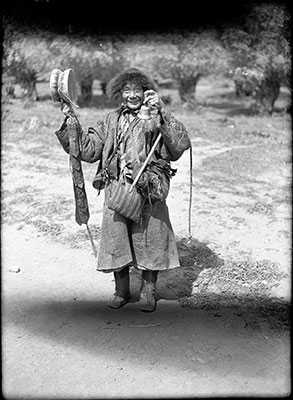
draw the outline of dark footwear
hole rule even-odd
[[[156,310],[156,304],[155,293],[156,289],[157,271],[143,271],[142,276],[142,282],[139,303],[139,307],[141,311],[146,312],[152,312]]]
[[[113,309],[118,309],[122,307],[126,304],[127,304],[130,298],[130,295],[126,295],[126,297],[124,297],[118,296],[114,294],[112,298],[110,300],[108,304],[109,307]]]

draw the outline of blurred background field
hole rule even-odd
[[[170,285],[180,298],[210,287],[210,297],[214,291],[218,277],[213,266],[219,267],[219,274],[229,280],[229,271],[240,278],[231,280],[230,293],[243,293],[243,286],[250,277],[247,265],[252,267],[256,284],[249,286],[250,295],[257,297],[283,293],[288,297],[290,283],[291,225],[291,96],[290,15],[286,7],[269,2],[260,4],[248,4],[241,18],[213,26],[164,32],[104,33],[65,24],[54,31],[50,25],[25,23],[25,9],[23,21],[11,13],[4,13],[4,27],[2,86],[2,223],[15,225],[20,230],[29,226],[51,239],[70,247],[91,249],[86,231],[74,222],[74,204],[68,158],[58,143],[54,133],[63,121],[59,103],[52,103],[49,88],[49,78],[52,68],[73,68],[77,78],[79,117],[84,129],[95,124],[97,120],[117,105],[110,102],[105,93],[107,82],[122,69],[136,66],[150,74],[157,82],[159,92],[170,111],[185,124],[193,142],[193,177],[192,230],[195,240],[195,248],[186,255],[183,240],[187,232],[189,185],[189,156],[187,152],[178,163],[178,174],[172,181],[172,189],[168,200],[184,266],[191,281],[189,286],[174,287],[174,282],[178,282],[178,276],[171,276]],[[97,246],[100,236],[103,196],[98,197],[91,184],[96,166],[83,164],[91,215],[91,227]],[[268,272],[269,284],[264,285],[267,261],[273,263],[274,274]],[[194,305],[195,297],[191,297],[185,304]],[[193,286],[200,273],[199,286]],[[215,258],[207,256],[211,250]],[[244,265],[247,274],[241,274]]]
[[[288,298],[290,292],[291,214],[291,119],[289,114],[283,111],[290,100],[290,92],[283,87],[276,102],[276,110],[272,116],[249,115],[249,99],[238,99],[227,81],[204,79],[198,86],[199,103],[195,109],[191,110],[175,102],[168,106],[175,116],[185,124],[191,137],[193,145],[193,173],[192,232],[195,241],[187,253],[184,240],[187,236],[189,185],[189,156],[187,152],[175,165],[178,171],[171,183],[171,190],[168,201],[173,225],[176,234],[184,272],[170,274],[166,277],[169,290],[163,285],[167,282],[162,278],[160,293],[181,298],[184,305],[206,307],[211,306],[211,301],[206,302],[206,296],[219,296],[214,287],[224,288],[224,283],[218,286],[219,274],[228,286],[224,291],[236,305],[235,296],[242,296],[250,275],[254,273],[254,284],[247,289],[250,300],[275,295]],[[27,103],[25,99],[16,97],[5,101],[3,105],[2,124],[2,223],[16,226],[19,231],[29,226],[52,240],[73,248],[87,249],[92,252],[89,238],[84,226],[79,227],[74,220],[74,202],[68,158],[59,144],[54,133],[62,124],[63,118],[59,103],[53,103],[50,98],[48,81],[37,86],[41,100]],[[103,194],[98,197],[91,183],[97,166],[83,163],[84,172],[91,216],[90,226],[97,248],[100,240],[103,198]],[[97,91],[101,106],[94,105],[80,108],[77,112],[84,129],[95,125],[96,121],[111,109],[103,101],[103,94]],[[265,266],[269,262],[274,271],[273,275]],[[167,89],[170,96],[177,93],[171,89]],[[243,265],[252,269],[244,273]],[[229,282],[231,270],[234,278]],[[198,296],[202,289],[201,300]],[[197,296],[191,294],[196,290]]]
[[[73,2],[68,0],[11,0],[3,5],[2,31],[1,154],[1,255],[3,322],[3,392],[13,397],[84,397],[135,396],[198,395],[270,396],[290,393],[290,325],[292,268],[292,177],[291,56],[291,16],[285,2],[214,2],[163,5],[135,3],[136,14],[130,13],[130,3]],[[119,312],[114,312],[105,305],[114,288],[113,275],[96,272],[96,261],[86,227],[76,224],[73,187],[68,155],[64,152],[54,132],[59,129],[64,119],[59,103],[52,103],[49,87],[50,71],[55,68],[73,68],[76,73],[79,109],[75,111],[85,131],[117,105],[110,102],[105,93],[107,82],[117,73],[128,67],[139,67],[156,80],[159,92],[169,110],[187,127],[192,143],[192,167],[188,150],[172,167],[178,170],[172,180],[167,202],[179,252],[180,268],[160,273],[157,286],[158,311],[147,316],[136,309],[142,276],[135,268],[131,269],[131,302]],[[82,163],[90,213],[89,226],[95,246],[99,250],[104,193],[98,194],[91,184],[98,165]],[[190,171],[193,175],[191,211],[189,216],[190,186]]]
[[[4,7],[3,20],[3,49],[2,68],[4,91],[9,97],[20,96],[29,101],[41,100],[43,95],[41,85],[47,81],[53,68],[65,69],[70,68],[74,70],[77,82],[78,101],[81,106],[112,106],[105,95],[107,84],[118,72],[131,67],[140,68],[155,80],[167,105],[175,107],[179,105],[190,110],[211,104],[214,100],[215,91],[221,91],[221,103],[217,107],[225,107],[225,103],[231,99],[239,101],[248,97],[250,101],[246,112],[255,115],[271,114],[281,108],[276,102],[280,97],[281,89],[285,87],[290,91],[291,62],[290,33],[290,12],[284,3],[240,3],[238,8],[221,4],[222,12],[217,15],[216,22],[213,18],[212,10],[201,11],[201,17],[194,20],[194,27],[163,28],[163,21],[159,25],[161,29],[153,27],[148,30],[143,23],[147,15],[140,15],[141,27],[136,30],[130,28],[119,31],[119,24],[107,20],[93,24],[92,16],[88,15],[84,21],[82,17],[86,11],[86,7],[79,9],[66,2],[56,2],[55,0],[37,1],[30,0],[28,6],[12,1],[10,6]],[[211,80],[214,84],[210,88],[212,97],[207,96]],[[283,111],[288,112],[291,104],[286,104]],[[45,18],[55,12],[55,19]],[[62,21],[64,13],[68,19]],[[132,21],[136,27],[139,21]]]

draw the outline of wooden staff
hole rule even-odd
[[[151,150],[142,166],[133,182],[129,190],[129,192],[132,192],[133,189],[142,174],[155,150],[155,149],[159,142],[162,136],[160,132]]]

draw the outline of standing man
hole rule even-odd
[[[169,162],[178,160],[185,150],[189,149],[191,145],[189,136],[183,124],[169,112],[157,92],[157,87],[153,80],[137,68],[131,68],[114,77],[107,85],[107,93],[110,99],[121,102],[119,108],[110,112],[93,127],[89,128],[87,132],[82,131],[80,144],[81,160],[90,163],[100,162],[92,185],[99,191],[105,189],[105,199],[103,211],[102,231],[97,270],[104,272],[113,272],[115,279],[115,292],[109,303],[109,307],[119,309],[130,300],[129,279],[129,268],[133,267],[142,270],[142,276],[140,296],[140,309],[145,312],[153,312],[156,308],[155,292],[158,272],[180,266],[174,232],[171,225],[166,199],[169,189],[170,178],[174,173]],[[69,152],[68,118],[71,114],[71,107],[62,102],[61,110],[65,115],[65,120],[56,134],[65,151]],[[128,190],[157,139],[157,144],[144,172],[131,192]],[[132,204],[136,215],[127,214],[117,209],[114,203],[120,201],[129,209]],[[141,119],[143,104],[151,108],[151,119]],[[130,192],[133,196],[128,199]]]

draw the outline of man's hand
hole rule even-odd
[[[62,100],[61,101],[61,110],[64,115],[68,117],[70,117],[74,116],[74,112],[71,106]]]
[[[153,90],[148,90],[144,92],[144,103],[152,108],[156,108],[159,112],[160,111],[164,108],[164,104],[157,92],[156,92]]]

